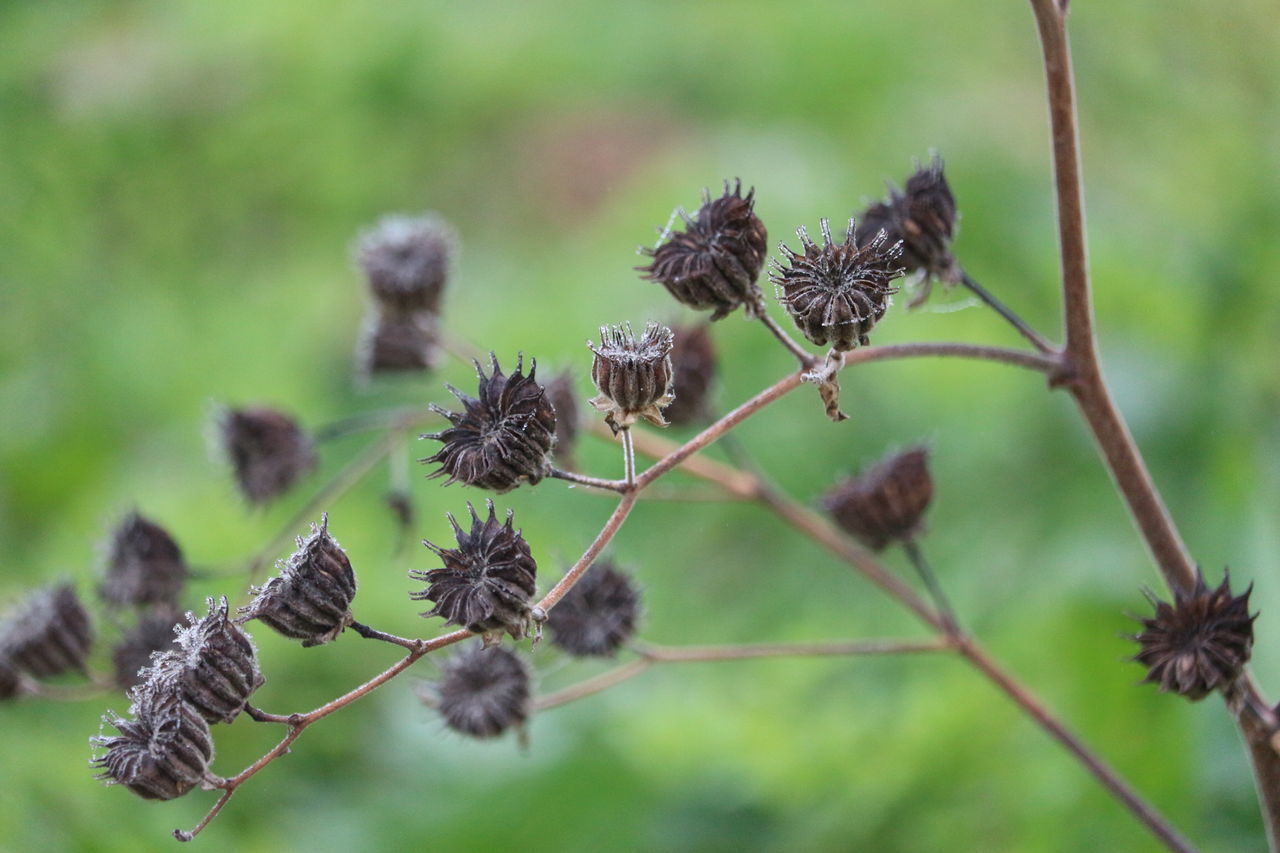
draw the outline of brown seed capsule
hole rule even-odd
[[[434,368],[438,360],[437,325],[434,316],[423,312],[396,314],[375,310],[366,320],[357,349],[357,377],[368,379],[371,375],[428,371]]]
[[[1227,575],[1216,589],[1209,590],[1202,574],[1197,570],[1196,585],[1190,593],[1176,591],[1172,605],[1148,596],[1155,608],[1155,618],[1141,620],[1145,630],[1134,638],[1141,646],[1141,650],[1133,659],[1149,669],[1144,681],[1158,684],[1161,691],[1178,693],[1193,701],[1201,699],[1214,690],[1232,684],[1240,675],[1251,654],[1254,616],[1248,613],[1248,600],[1252,590],[1252,584],[1241,596],[1232,596]]]
[[[442,666],[443,677],[436,687],[438,709],[448,728],[468,736],[478,738],[495,738],[511,727],[524,725],[529,715],[531,702],[530,676],[528,668],[518,655],[502,647],[486,648],[479,644],[473,644],[451,656]]]
[[[113,714],[103,717],[104,723],[110,723],[119,731],[119,735],[109,737],[100,735],[90,739],[93,748],[105,750],[101,755],[95,755],[92,764],[103,772],[96,777],[109,785],[123,785],[144,799],[169,800],[186,794],[204,780],[213,752],[213,744],[208,725],[200,715],[174,692],[144,692],[137,694],[133,712],[137,719],[127,720]]]
[[[921,532],[923,517],[933,496],[934,486],[928,467],[928,450],[923,447],[915,447],[889,456],[857,476],[837,485],[822,500],[823,506],[843,529],[871,549],[879,551],[891,543],[913,538]]]
[[[171,535],[163,527],[131,511],[114,531],[106,573],[99,587],[99,595],[107,604],[118,606],[158,605],[171,608],[176,607],[188,574],[181,550]]]
[[[719,320],[744,303],[748,314],[753,316],[763,306],[763,298],[756,282],[767,251],[767,230],[754,211],[754,189],[742,197],[740,180],[731,191],[726,180],[724,194],[713,201],[704,189],[702,205],[693,219],[680,210],[687,230],[664,235],[665,242],[656,249],[641,250],[654,259],[649,265],[637,268],[647,279],[661,282],[677,301],[696,310],[713,309],[712,320]]]
[[[310,439],[292,418],[277,410],[260,408],[225,411],[219,419],[219,430],[223,447],[233,467],[239,488],[251,503],[265,503],[284,493],[316,466],[317,458]]]
[[[478,633],[506,631],[518,640],[529,632],[533,618],[530,601],[536,589],[536,563],[521,532],[513,529],[513,512],[508,510],[504,524],[499,524],[493,502],[487,500],[488,518],[482,521],[471,504],[467,505],[472,520],[470,532],[464,532],[452,514],[447,514],[458,544],[457,549],[445,549],[425,540],[423,544],[444,561],[442,568],[427,571],[412,570],[409,577],[428,583],[426,590],[410,593],[412,600],[431,600],[436,606],[423,617],[443,616],[449,624],[456,624]]]
[[[16,698],[21,691],[21,682],[19,672],[4,658],[0,656],[0,702]]]
[[[779,299],[805,337],[817,345],[829,345],[837,351],[846,351],[868,343],[867,333],[883,316],[896,289],[888,284],[903,273],[897,262],[900,249],[878,235],[865,245],[859,245],[854,238],[855,226],[851,219],[843,244],[834,244],[828,222],[824,218],[820,223],[824,244],[820,247],[813,243],[802,226],[797,232],[802,244],[803,254],[797,254],[785,245],[780,247],[790,266],[775,262],[771,277],[779,292]]]
[[[361,235],[356,250],[357,261],[367,278],[371,293],[381,306],[399,313],[423,311],[439,314],[441,298],[448,280],[453,257],[456,253],[457,239],[453,228],[437,215],[425,214],[414,217],[395,215],[385,217]]]
[[[89,616],[71,585],[43,588],[32,593],[0,625],[0,658],[8,659],[13,666],[37,678],[48,678],[70,671],[84,672],[84,665],[93,640],[93,630]]]
[[[176,645],[175,629],[179,626],[180,618],[175,611],[163,610],[142,617],[134,627],[127,632],[112,653],[113,669],[116,683],[119,687],[127,689],[135,686],[143,680],[139,672],[152,664],[153,655],[174,649]]]
[[[640,593],[628,575],[618,570],[609,561],[597,561],[547,615],[552,644],[575,656],[611,657],[635,632],[640,615]]]
[[[356,592],[356,577],[346,553],[327,530],[328,516],[324,515],[319,526],[313,524],[311,535],[297,538],[297,550],[287,561],[280,564],[280,574],[270,579],[261,587],[252,590],[256,596],[252,602],[239,610],[243,621],[257,618],[282,635],[301,640],[304,648],[326,643],[336,638],[352,620],[350,606]]]
[[[458,482],[502,493],[513,489],[523,481],[535,484],[542,479],[548,466],[547,457],[555,442],[556,413],[543,388],[536,380],[536,360],[527,376],[522,373],[522,355],[514,372],[509,378],[501,372],[496,356],[491,353],[492,375],[487,377],[477,361],[476,368],[479,379],[478,398],[472,398],[452,386],[446,386],[464,405],[464,412],[452,412],[433,404],[431,409],[447,418],[453,426],[441,432],[422,436],[442,442],[443,446],[436,454],[421,461],[441,465],[430,477],[447,476],[446,485]]]
[[[629,324],[624,326],[600,327],[600,347],[587,343],[594,354],[591,378],[600,394],[588,401],[598,410],[606,413],[606,421],[615,433],[630,426],[642,417],[656,426],[667,426],[661,410],[673,401],[673,368],[670,356],[674,343],[672,330],[651,321],[637,340]]]
[[[906,182],[905,191],[901,192],[891,187],[889,201],[872,204],[864,213],[855,237],[860,244],[868,243],[883,229],[888,244],[902,243],[901,263],[909,273],[919,271],[952,285],[960,280],[961,270],[951,251],[951,243],[956,230],[957,214],[956,202],[945,177],[941,159],[935,155],[928,167],[919,167]]]
[[[707,324],[690,326],[673,328],[674,344],[672,352],[674,401],[662,412],[667,420],[673,425],[686,425],[709,420],[709,398],[717,368],[716,352]]]
[[[566,369],[555,376],[545,387],[547,398],[551,404],[556,416],[554,453],[557,459],[570,468],[574,467],[572,460],[581,421],[581,416],[572,373]]]

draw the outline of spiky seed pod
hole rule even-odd
[[[373,375],[427,371],[435,367],[438,359],[437,324],[434,316],[423,312],[397,314],[376,310],[366,319],[357,348],[357,377],[367,378]]]
[[[715,377],[717,366],[716,352],[707,324],[673,328],[674,344],[671,356],[673,367],[673,390],[675,398],[662,413],[671,424],[684,425],[705,421],[709,418],[708,400]]]
[[[901,261],[907,272],[921,272],[952,285],[960,280],[960,268],[951,251],[951,243],[956,232],[957,206],[944,174],[942,159],[935,155],[928,166],[920,167],[908,178],[903,193],[891,187],[888,201],[874,203],[864,212],[855,235],[860,244],[867,243],[883,230],[889,245],[901,241],[902,251]]]
[[[175,608],[188,576],[188,570],[177,542],[163,527],[131,511],[113,532],[106,573],[98,588],[101,598],[110,605],[122,606],[158,605]]]
[[[144,692],[138,695],[133,711],[137,719],[127,720],[113,714],[103,717],[104,723],[111,723],[120,733],[115,736],[96,736],[90,741],[94,748],[105,750],[93,758],[93,765],[102,771],[95,777],[110,785],[123,785],[143,799],[170,800],[188,793],[204,779],[214,751],[208,723],[175,692]]]
[[[592,378],[599,395],[588,400],[591,405],[606,415],[606,421],[615,433],[630,426],[642,418],[657,426],[668,426],[661,410],[674,400],[673,383],[674,373],[670,355],[674,345],[674,337],[671,329],[649,321],[640,339],[636,338],[630,325],[601,327],[599,348],[589,341],[587,345],[593,352]]]
[[[896,290],[888,284],[903,273],[897,262],[901,248],[878,235],[862,246],[855,239],[855,223],[851,218],[843,244],[833,243],[828,221],[821,221],[823,246],[814,244],[803,226],[797,230],[804,254],[798,254],[785,245],[780,246],[789,266],[776,262],[771,277],[778,290],[779,299],[803,334],[815,345],[829,345],[837,351],[846,351],[868,343],[867,333],[884,315]]]
[[[227,410],[219,419],[219,430],[222,446],[233,467],[238,486],[250,503],[265,503],[284,493],[316,466],[317,458],[310,438],[291,417],[277,410],[266,408]]]
[[[402,313],[424,311],[438,315],[442,295],[448,280],[452,259],[456,252],[457,240],[453,227],[433,213],[417,216],[394,215],[385,217],[361,235],[356,248],[356,259],[367,279],[371,294],[383,308]]]
[[[871,549],[878,551],[890,544],[912,538],[920,533],[924,514],[933,496],[934,486],[928,467],[928,449],[920,446],[892,454],[858,475],[839,484],[823,497],[822,504],[841,527]]]
[[[611,657],[634,634],[640,617],[641,605],[640,592],[627,574],[617,569],[609,561],[597,561],[548,614],[548,625],[552,643],[574,656]]]
[[[142,682],[141,670],[150,666],[154,655],[174,649],[177,641],[175,633],[181,619],[175,611],[165,610],[143,616],[134,627],[127,632],[113,650],[112,657],[115,682],[121,688],[131,688]]]
[[[1173,605],[1148,596],[1156,610],[1154,618],[1141,620],[1145,630],[1134,638],[1142,647],[1134,659],[1149,669],[1144,681],[1158,684],[1161,691],[1178,693],[1193,701],[1201,699],[1214,690],[1228,686],[1239,677],[1250,657],[1253,640],[1253,622],[1257,614],[1249,615],[1248,606],[1252,585],[1240,596],[1232,596],[1227,575],[1216,589],[1209,590],[1202,573],[1197,570],[1196,585],[1189,594],[1176,590]]]
[[[719,320],[743,304],[751,317],[762,308],[763,298],[756,282],[767,251],[767,230],[754,211],[754,188],[742,197],[740,180],[731,191],[726,180],[724,194],[713,201],[708,190],[704,190],[702,205],[693,219],[680,210],[686,230],[670,234],[666,242],[656,248],[641,250],[653,259],[647,266],[637,268],[647,280],[659,281],[678,302],[695,309],[713,309],[712,320]]]
[[[4,658],[0,656],[0,702],[12,699],[18,696],[21,691],[21,681],[18,671]]]
[[[413,600],[430,600],[436,606],[423,617],[442,616],[449,622],[479,633],[506,631],[518,640],[529,632],[533,617],[529,602],[536,589],[536,562],[520,531],[513,529],[513,512],[508,510],[503,525],[498,522],[494,505],[490,499],[487,519],[481,520],[472,504],[467,505],[471,518],[470,532],[464,532],[452,514],[447,514],[458,544],[456,549],[442,548],[424,539],[423,544],[444,562],[443,568],[426,571],[412,570],[409,577],[428,583],[427,589],[409,594]]]
[[[478,400],[451,386],[446,386],[464,405],[464,412],[452,412],[432,403],[431,409],[449,420],[452,426],[440,432],[421,436],[443,442],[440,451],[421,461],[441,465],[430,477],[448,476],[446,485],[458,482],[502,493],[515,488],[522,480],[534,485],[541,480],[548,466],[547,457],[554,445],[557,416],[544,388],[536,380],[536,359],[527,376],[523,374],[523,355],[519,357],[515,372],[508,377],[501,372],[496,356],[491,353],[491,376],[486,376],[478,361],[475,369],[479,378]]]
[[[72,670],[82,672],[93,640],[93,630],[89,616],[71,585],[44,587],[30,594],[0,626],[0,658],[7,658],[13,666],[37,678],[49,678]]]
[[[439,712],[450,729],[474,738],[490,738],[498,736],[513,726],[521,726],[528,719],[531,703],[530,677],[528,667],[517,654],[501,647],[487,648],[479,644],[473,644],[451,656],[442,666],[443,677],[436,687]]]
[[[555,376],[545,387],[547,398],[556,414],[556,420],[554,453],[556,457],[572,467],[572,459],[580,426],[581,416],[572,373],[566,369]]]
[[[279,565],[280,573],[258,588],[254,588],[255,598],[246,606],[239,609],[243,621],[257,618],[282,635],[301,640],[304,647],[324,644],[336,638],[352,620],[350,606],[357,589],[356,578],[348,557],[337,541],[327,532],[327,513],[318,526],[314,524],[308,538],[298,537],[296,553]]]

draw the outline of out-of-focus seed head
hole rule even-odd
[[[493,738],[513,727],[523,726],[529,716],[531,701],[530,677],[528,667],[517,654],[501,647],[487,648],[479,644],[472,644],[451,656],[442,666],[444,676],[436,686],[438,711],[450,729],[473,738]]]
[[[896,290],[888,284],[903,273],[897,262],[901,249],[880,234],[861,246],[855,239],[855,224],[851,219],[843,243],[834,244],[827,219],[821,221],[823,246],[814,244],[803,227],[796,230],[802,245],[802,253],[796,253],[784,244],[780,248],[789,266],[775,261],[771,277],[778,290],[778,298],[805,337],[817,345],[829,345],[837,351],[846,351],[868,343],[868,333],[884,315]]]
[[[611,657],[635,632],[641,613],[641,594],[627,573],[617,570],[609,561],[596,561],[548,614],[548,626],[552,643],[574,656]]]
[[[545,387],[547,398],[551,404],[556,416],[554,455],[566,465],[573,468],[572,460],[581,421],[581,414],[574,382],[572,372],[565,370],[555,376]]]
[[[157,605],[170,608],[176,607],[188,575],[188,570],[177,542],[163,527],[131,511],[113,532],[106,573],[99,587],[100,597],[110,605],[121,606]]]
[[[934,485],[928,466],[928,449],[923,447],[915,447],[892,454],[858,475],[839,484],[822,499],[823,506],[843,529],[871,549],[878,551],[890,544],[915,537],[921,532],[924,514],[933,497]]]
[[[134,627],[127,631],[112,652],[113,669],[117,686],[126,689],[136,686],[144,680],[140,671],[152,664],[154,655],[176,648],[175,630],[179,627],[180,617],[175,611],[162,610],[142,616]]]
[[[16,698],[20,694],[22,686],[19,673],[5,657],[0,657],[0,702]]]
[[[438,359],[437,322],[434,316],[424,312],[398,314],[376,310],[366,319],[357,348],[357,377],[363,380],[378,374],[398,374],[427,371],[435,367]]]
[[[93,629],[89,616],[71,585],[45,587],[32,593],[0,624],[0,658],[8,659],[13,666],[37,678],[49,678],[71,671],[85,672],[85,662],[93,642]]]
[[[449,278],[452,261],[457,249],[457,238],[453,228],[441,218],[431,213],[418,216],[393,215],[385,217],[361,235],[356,248],[356,259],[367,279],[371,294],[383,308],[402,313],[423,311],[439,314],[441,298]]]
[[[547,457],[554,445],[557,416],[544,388],[536,380],[536,360],[527,376],[522,373],[523,360],[521,355],[514,373],[508,377],[501,372],[496,356],[491,353],[492,374],[487,377],[477,361],[476,368],[479,379],[478,398],[473,398],[451,386],[446,386],[464,404],[464,412],[453,412],[433,404],[430,408],[448,419],[453,426],[441,432],[421,436],[443,442],[440,451],[421,461],[441,465],[430,477],[447,476],[446,485],[458,482],[501,493],[513,489],[523,481],[535,484],[542,479],[548,466]]]
[[[657,426],[668,426],[661,410],[674,400],[673,384],[674,372],[671,360],[674,338],[671,329],[650,321],[641,336],[637,339],[630,325],[601,327],[599,347],[588,341],[588,346],[594,354],[592,378],[599,394],[588,402],[606,415],[606,421],[615,433],[630,426],[642,418]]]
[[[304,647],[324,644],[336,638],[352,620],[350,605],[356,593],[356,578],[347,554],[327,530],[328,518],[325,514],[319,526],[313,524],[310,536],[297,538],[297,551],[278,566],[281,572],[253,591],[256,597],[247,606],[240,608],[241,622],[257,618],[282,635],[301,640]]]
[[[536,589],[536,562],[520,531],[513,529],[513,512],[508,510],[504,524],[498,522],[493,501],[487,501],[488,515],[483,521],[470,503],[471,529],[465,533],[451,513],[447,516],[457,539],[457,549],[442,548],[426,540],[422,543],[443,561],[444,567],[428,571],[412,570],[409,577],[428,583],[426,590],[410,593],[411,599],[432,601],[436,606],[423,617],[442,616],[448,623],[459,625],[478,633],[496,633],[505,631],[518,640],[529,633],[533,620],[530,600]]]
[[[901,261],[907,272],[920,272],[949,284],[958,283],[962,272],[951,251],[951,243],[956,232],[957,216],[956,202],[945,177],[942,160],[936,154],[927,166],[920,167],[909,177],[902,192],[891,187],[888,201],[874,203],[864,212],[855,235],[860,244],[869,242],[881,231],[885,232],[888,244],[902,242]]]
[[[743,304],[751,317],[762,309],[763,299],[756,282],[767,252],[767,230],[754,211],[754,189],[742,196],[740,180],[731,190],[726,180],[724,194],[713,200],[705,189],[702,205],[692,220],[681,210],[686,230],[663,235],[664,242],[655,249],[641,250],[652,257],[651,263],[639,269],[646,279],[660,282],[677,301],[696,310],[713,309],[712,320],[721,319]]]
[[[1162,691],[1180,694],[1193,701],[1201,699],[1216,689],[1227,687],[1239,677],[1251,654],[1254,616],[1248,613],[1248,603],[1252,585],[1240,596],[1232,596],[1227,575],[1216,589],[1209,589],[1202,574],[1197,570],[1196,584],[1191,592],[1176,591],[1173,605],[1148,596],[1156,610],[1154,618],[1141,620],[1145,630],[1134,638],[1142,647],[1134,659],[1149,669],[1144,681],[1158,684]]]
[[[187,793],[203,781],[213,754],[213,743],[207,722],[174,691],[139,693],[132,711],[137,719],[128,720],[111,713],[102,720],[118,729],[118,736],[99,736],[89,739],[96,752],[91,764],[101,771],[96,777],[109,785],[123,785],[143,799],[170,800]]]
[[[673,425],[684,425],[702,422],[710,418],[709,398],[717,370],[717,356],[708,325],[701,324],[673,328],[674,344],[671,356],[673,367],[673,392],[676,398],[662,411],[667,420]]]
[[[251,503],[265,503],[284,493],[315,467],[317,459],[311,440],[294,419],[275,409],[257,408],[225,411],[219,420],[221,444],[232,465],[239,489]]]

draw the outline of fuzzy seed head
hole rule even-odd
[[[928,166],[920,167],[908,178],[904,192],[891,187],[889,200],[872,204],[864,213],[856,234],[859,244],[868,242],[883,230],[889,244],[902,242],[901,263],[909,273],[918,271],[949,284],[960,281],[960,269],[951,251],[951,243],[956,232],[957,206],[944,174],[942,160],[935,155]]]
[[[12,666],[37,678],[49,678],[71,671],[85,672],[85,662],[93,642],[93,629],[89,616],[71,585],[44,587],[29,595],[0,625],[0,659],[7,659]]]
[[[177,641],[175,631],[179,629],[180,618],[175,611],[161,610],[143,616],[134,627],[128,630],[112,651],[112,658],[115,683],[123,689],[135,687],[144,680],[141,671],[152,664],[155,655],[175,649]]]
[[[427,371],[435,367],[438,359],[437,322],[435,316],[425,312],[399,314],[376,310],[366,319],[357,348],[357,377],[365,380],[377,374],[399,374]]]
[[[531,688],[528,667],[517,654],[501,647],[486,648],[480,644],[471,644],[449,658],[443,665],[443,679],[437,684],[438,709],[446,724],[452,730],[474,738],[494,738],[514,726],[521,726],[528,719],[531,703]]]
[[[385,217],[361,235],[356,248],[357,263],[366,276],[371,294],[381,307],[399,313],[425,311],[435,316],[439,313],[441,299],[449,277],[452,260],[456,253],[457,239],[453,227],[433,213],[418,216],[393,215]]]
[[[106,573],[99,587],[99,595],[109,605],[126,606],[156,605],[169,608],[176,608],[188,574],[181,549],[165,528],[131,511],[113,532]]]
[[[316,466],[317,459],[311,440],[294,419],[275,409],[258,408],[225,411],[219,419],[219,432],[222,446],[233,467],[239,489],[251,503],[260,504],[268,502],[284,493]]]
[[[708,324],[701,324],[674,328],[674,344],[672,352],[674,401],[662,412],[667,420],[673,425],[686,425],[709,420],[709,398],[715,379],[717,368],[717,357]]]
[[[574,656],[611,657],[634,635],[641,613],[641,595],[629,576],[606,561],[599,561],[592,566],[548,614],[548,625],[552,643]]]
[[[101,771],[96,777],[109,785],[123,785],[143,799],[168,800],[187,794],[203,780],[214,751],[208,723],[174,691],[164,692],[148,692],[138,697],[132,710],[136,718],[129,721],[111,713],[102,719],[119,730],[118,736],[100,736],[89,739],[96,752],[91,764]]]
[[[630,426],[642,418],[657,426],[668,426],[661,410],[674,400],[673,382],[674,376],[671,354],[674,344],[674,334],[668,328],[651,321],[637,340],[630,325],[600,328],[600,345],[587,344],[594,354],[592,378],[599,394],[588,402],[606,415],[606,421],[615,433]]]
[[[857,476],[840,483],[823,498],[823,505],[840,527],[873,550],[880,551],[890,544],[915,537],[922,531],[923,516],[933,498],[934,486],[928,467],[928,450],[923,447],[914,447],[887,457]]]

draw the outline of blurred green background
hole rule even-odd
[[[206,446],[213,403],[274,403],[315,426],[357,411],[449,400],[442,383],[472,384],[467,365],[357,391],[350,362],[365,297],[349,256],[354,235],[384,212],[436,210],[455,222],[465,244],[446,310],[449,328],[509,361],[521,350],[547,369],[574,366],[586,392],[587,339],[602,322],[692,319],[631,267],[675,205],[696,206],[701,188],[737,176],[755,187],[772,246],[826,216],[840,222],[934,147],[942,153],[964,217],[957,250],[967,269],[1045,332],[1058,333],[1055,236],[1042,70],[1026,4],[884,3],[276,3],[174,1],[3,3],[0,14],[0,603],[59,576],[90,594],[108,528],[132,507],[168,526],[207,577],[190,589],[188,607],[217,592],[243,598],[247,577],[230,573],[297,510],[306,488],[264,511],[248,511]],[[1067,755],[956,659],[926,656],[675,665],[534,720],[527,755],[512,742],[464,743],[415,700],[412,685],[436,674],[432,662],[306,733],[293,751],[246,786],[196,845],[217,850],[1093,851],[1159,848]],[[1226,564],[1261,612],[1255,665],[1263,684],[1280,690],[1279,380],[1275,329],[1280,326],[1280,53],[1275,3],[1073,2],[1072,19],[1098,317],[1107,374],[1192,549],[1214,581]],[[1247,764],[1217,699],[1193,705],[1140,685],[1128,633],[1156,576],[1068,401],[1035,375],[991,364],[917,361],[866,366],[844,379],[847,424],[827,423],[812,390],[795,394],[741,427],[740,438],[791,493],[812,501],[838,476],[913,440],[932,442],[938,490],[926,548],[963,617],[983,640],[1206,851],[1263,849]],[[834,560],[750,505],[643,503],[611,551],[647,588],[646,639],[671,643],[920,635],[920,626]],[[0,850],[173,850],[170,830],[194,824],[214,795],[151,804],[92,782],[86,742],[118,695],[76,703],[29,701],[0,707]],[[446,537],[444,515],[486,495],[425,480],[415,465],[416,541],[398,554],[395,526],[382,505],[385,468],[327,509],[360,577],[357,617],[403,635],[439,630],[418,618],[405,571],[434,565],[416,539]],[[256,628],[267,681],[256,703],[277,713],[312,708],[391,663],[395,651],[348,634],[331,646],[305,650]],[[504,496],[540,559],[544,589],[590,540],[611,504],[549,481]],[[714,327],[723,367],[717,404],[727,408],[793,368],[786,353],[737,314]],[[1015,334],[984,309],[904,311],[900,303],[876,330],[874,341],[961,340],[1019,345]],[[244,721],[217,730],[217,772],[232,774],[275,742],[276,729]],[[602,669],[563,661],[547,643],[533,652],[546,691]],[[325,445],[312,490],[370,439],[367,435]],[[580,454],[589,473],[617,475],[617,450],[590,438]]]

